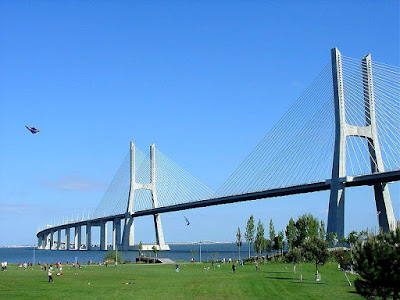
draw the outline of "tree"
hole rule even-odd
[[[239,261],[241,260],[240,254],[240,250],[242,243],[242,238],[240,228],[238,227],[236,235],[236,243],[238,247],[238,251]]]
[[[293,266],[293,273],[296,273],[296,265],[301,262],[302,255],[302,251],[301,247],[294,247],[286,254],[286,259],[287,257],[288,261],[292,262]]]
[[[293,243],[295,238],[296,232],[295,223],[293,219],[294,218],[290,218],[288,225],[286,227],[286,238],[288,245],[289,252],[293,247]]]
[[[257,255],[260,259],[261,255],[261,254],[263,250],[264,240],[263,242],[264,237],[256,237],[254,242],[253,244],[254,250],[257,254]]]
[[[368,230],[363,230],[362,232],[361,230],[358,237],[359,241],[365,240],[368,236]]]
[[[156,246],[153,246],[152,249],[154,253],[155,257],[156,260],[157,258],[157,252],[158,250]]]
[[[265,247],[264,228],[263,224],[262,224],[261,220],[259,220],[257,226],[256,232],[256,236],[254,242],[254,249],[258,254],[259,257],[261,257],[261,254]]]
[[[263,245],[262,243],[263,249],[261,250],[266,252],[266,254],[270,252],[272,250],[272,246],[273,246],[271,241],[267,239],[264,238],[263,241]]]
[[[347,250],[349,249],[344,249],[340,248],[339,249],[335,249],[335,250],[331,252],[331,254],[336,260],[340,265],[341,268],[345,270],[351,268],[352,262],[351,251]]]
[[[302,245],[305,241],[313,237],[318,237],[320,233],[320,227],[318,219],[313,216],[310,214],[305,214],[301,216],[300,216],[294,225],[296,229],[295,232],[295,236],[293,242],[293,246],[297,247]]]
[[[277,236],[275,238],[274,242],[274,246],[276,250],[280,251],[280,252],[282,256],[284,244],[284,233],[283,231],[279,231]]]
[[[351,231],[348,235],[346,242],[349,243],[350,247],[351,264],[351,271],[353,271],[354,262],[352,252],[353,254],[353,249],[356,244],[356,243],[360,241],[361,233],[359,235],[357,231]]]
[[[308,214],[307,217],[308,229],[307,227],[308,233],[308,237],[311,238],[315,237],[319,237],[319,231],[320,225],[318,219],[313,216],[310,214]]]
[[[360,236],[357,231],[351,231],[348,235],[347,239],[346,240],[347,243],[349,243],[351,249],[353,248],[355,244],[359,241]]]
[[[269,238],[271,242],[273,247],[274,247],[275,235],[275,231],[273,223],[273,221],[274,220],[270,219],[269,226]]]
[[[344,246],[344,245],[347,241],[347,239],[343,237],[339,239],[339,243],[343,248]]]
[[[326,238],[326,235],[325,224],[323,220],[320,221],[319,232],[319,238],[323,240],[327,239]]]
[[[400,299],[400,228],[395,229],[397,230],[385,234],[381,233],[376,236],[370,235],[365,242],[357,242],[353,251],[353,255],[355,267],[361,278],[356,278],[355,283],[356,291],[362,296],[368,299],[379,297],[386,299],[388,297],[393,297],[393,299]]]
[[[308,215],[304,215],[300,217],[299,217],[297,221],[295,223],[295,229],[296,227],[294,242],[293,241],[293,246],[297,247],[302,245],[304,241],[308,238]]]
[[[335,247],[338,242],[337,235],[337,233],[331,232],[329,233],[328,234],[328,246],[331,248]]]
[[[279,231],[277,235],[276,235],[272,244],[273,244],[273,249],[279,251],[280,254],[283,249],[284,244],[283,242],[284,238],[284,234],[283,231]]]
[[[318,267],[320,265],[326,264],[325,263],[329,257],[328,246],[327,242],[317,237],[314,236],[309,239],[303,243],[304,254],[305,258],[309,261],[315,261],[316,273],[316,280],[319,280],[319,276]]]
[[[245,238],[248,243],[249,257],[249,259],[251,255],[250,253],[251,245],[254,241],[255,227],[254,223],[254,219],[253,215],[251,215],[247,222],[246,226],[245,237]]]
[[[271,251],[272,247],[272,242],[264,237],[259,237],[261,238],[256,239],[254,243],[255,250],[256,250],[260,259],[264,251],[266,254]]]

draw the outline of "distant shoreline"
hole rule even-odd
[[[35,245],[10,245],[8,246],[0,246],[0,249],[5,248],[27,248],[38,247]],[[204,245],[223,244],[233,244],[236,242],[224,242],[206,241],[200,241],[201,244]],[[199,242],[198,242],[169,242],[165,244],[178,245],[199,245]],[[243,242],[243,244],[246,244],[248,242]]]

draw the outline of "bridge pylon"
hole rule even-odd
[[[156,188],[155,148],[155,144],[150,145],[150,183],[140,183],[136,182],[135,165],[135,146],[133,142],[130,142],[130,188],[127,209],[125,215],[125,220],[122,241],[122,250],[126,251],[134,249],[134,218],[132,217],[133,211],[133,206],[135,195],[135,191],[141,189],[149,190],[151,192],[152,204],[153,208],[157,208],[158,204]],[[154,214],[154,220],[156,239],[156,246],[158,250],[170,250],[169,246],[165,244],[160,214]],[[142,250],[151,250],[153,245],[144,245]]]
[[[374,92],[373,83],[371,54],[369,54],[364,57],[361,62],[363,82],[365,126],[359,126],[351,125],[346,122],[343,73],[341,53],[337,48],[332,48],[331,53],[334,99],[335,115],[335,141],[332,173],[327,232],[337,233],[339,238],[344,237],[344,216],[346,172],[346,138],[350,136],[354,136],[366,139],[368,142],[368,150],[370,158],[371,169],[371,173],[375,173],[384,172],[384,166],[380,149],[377,130]],[[395,229],[395,219],[388,186],[387,183],[376,183],[374,186],[375,199],[380,230],[386,232]]]

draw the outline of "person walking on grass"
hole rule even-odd
[[[232,265],[232,272],[235,273],[236,269],[236,267],[234,263]]]

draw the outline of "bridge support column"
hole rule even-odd
[[[86,250],[92,250],[92,246],[91,231],[91,224],[88,222],[86,225]]]
[[[61,248],[62,243],[61,238],[61,229],[58,229],[57,232],[57,237],[58,235],[57,240],[57,250],[60,250]]]
[[[54,235],[54,231],[50,231],[49,238],[49,249],[51,250],[55,250]]]
[[[159,247],[159,250],[169,250],[169,246],[165,245],[164,237],[162,227],[161,221],[160,214],[156,214],[155,216],[154,214],[154,219],[156,235],[156,242]],[[168,249],[165,248],[167,247]]]
[[[367,54],[362,60],[362,67],[364,99],[364,108],[366,124],[371,130],[371,137],[366,137],[368,140],[368,145],[370,157],[371,171],[373,173],[380,172],[384,172],[384,166],[379,143],[376,122],[376,118],[375,101],[373,83],[371,54]],[[396,225],[389,189],[389,186],[385,183],[374,184],[374,192],[378,218],[379,227],[384,233],[395,229]]]
[[[44,233],[42,236],[42,249],[46,250],[44,249],[46,249],[47,241],[47,233]]]
[[[150,148],[150,183],[137,183],[135,180],[135,146],[132,141],[130,144],[130,188],[127,208],[125,218],[125,222],[122,243],[123,250],[127,250],[131,249],[134,245],[134,219],[132,218],[133,210],[133,205],[135,190],[140,189],[150,190],[152,196],[153,208],[158,208],[158,203],[156,191],[156,181],[155,154],[155,144],[152,144]],[[156,242],[159,250],[169,250],[169,246],[165,245],[163,232],[162,229],[161,218],[159,214],[155,214],[154,217],[154,222],[156,234]]]
[[[37,238],[37,246],[38,244],[37,249],[40,250],[42,249],[42,235],[38,235]]]
[[[47,233],[44,233],[42,237],[42,249],[46,250],[47,244]]]
[[[75,243],[74,248],[76,250],[80,250],[81,246],[81,225],[77,225],[75,228],[75,234],[74,245]]]
[[[332,173],[330,198],[328,214],[328,224],[327,229],[328,233],[337,233],[339,239],[344,237],[344,215],[345,193],[345,187],[343,181],[346,175],[346,155],[345,112],[344,99],[343,76],[341,54],[337,48],[333,48],[331,52],[334,98],[335,114],[335,140],[333,164]]]
[[[135,178],[135,145],[131,140],[130,145],[130,188],[128,200],[127,208],[124,221],[124,229],[122,239],[122,250],[126,251],[130,249],[130,248],[134,246],[134,220],[131,215],[133,211],[133,202],[135,190],[137,188]]]
[[[42,243],[41,246],[42,244],[42,249],[46,249],[46,236],[48,235],[44,234],[41,236],[42,242]]]
[[[70,250],[70,227],[66,227],[65,230],[65,250]]]
[[[47,232],[45,235],[45,248],[46,250],[50,250],[51,249],[50,236],[50,232]]]
[[[101,221],[100,226],[100,250],[107,250],[107,221],[103,220],[105,221]]]
[[[123,235],[122,244],[123,242],[122,249],[122,250],[127,251],[131,249],[134,245],[134,218],[129,215],[128,217],[128,214],[125,218],[125,222]]]
[[[155,152],[155,144],[152,144],[150,148],[150,162],[151,166],[150,170],[151,174],[150,173],[151,191],[153,203],[153,208],[157,208],[158,206],[158,202],[156,190],[156,169],[155,165],[156,161]],[[162,229],[161,218],[160,214],[155,214],[154,216],[154,220],[156,235],[156,242],[159,247],[159,250],[170,250],[169,246],[165,244],[163,231]]]
[[[337,233],[339,239],[344,237],[344,216],[345,194],[346,168],[346,137],[353,136],[363,138],[367,140],[368,144],[371,168],[371,173],[381,172],[385,171],[379,145],[376,123],[373,85],[372,74],[372,65],[370,55],[365,56],[362,61],[362,68],[364,100],[365,126],[361,126],[351,125],[346,122],[345,105],[343,74],[341,54],[337,48],[331,49],[335,115],[335,141],[331,185],[331,189],[328,216],[328,233]],[[379,183],[374,185],[375,198],[378,215],[379,227],[386,232],[395,228],[395,220],[389,192],[387,185]]]
[[[112,245],[112,249],[115,250],[120,247],[121,241],[121,219],[119,218],[117,218],[113,220],[113,232]]]

